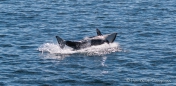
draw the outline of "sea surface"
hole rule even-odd
[[[176,0],[0,0],[0,86],[75,86],[172,86],[176,85]],[[114,43],[95,46],[80,50],[74,51],[70,48],[66,46],[64,49],[61,49],[58,44],[55,37],[57,35],[66,40],[80,40],[92,36],[96,36],[96,27],[104,34],[113,33],[117,32],[118,34]]]

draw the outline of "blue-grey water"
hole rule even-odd
[[[176,0],[1,0],[0,3],[0,86],[45,86],[75,85],[77,86],[81,85],[86,86],[104,86],[108,85],[117,86],[122,86],[126,85],[131,86],[172,86],[176,85],[176,10]],[[59,49],[55,36],[57,35],[66,40],[80,40],[83,38],[96,35],[95,28],[99,28],[103,34],[117,32],[118,34],[114,44],[106,44],[87,49],[89,50],[72,51],[68,48],[64,49]]]

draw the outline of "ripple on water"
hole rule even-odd
[[[11,44],[3,44],[1,45],[0,46],[2,46],[4,48],[13,47],[13,45]]]
[[[27,69],[20,69],[16,70],[12,73],[17,74],[21,74],[26,75],[24,74],[31,75],[36,75],[41,74],[41,72]]]
[[[4,54],[6,53],[2,54],[1,53],[2,57],[8,57],[6,58],[11,57],[15,57],[13,58],[18,57],[20,56],[18,54],[8,53]]]
[[[0,33],[0,38],[3,38],[8,36],[9,35],[1,34]]]

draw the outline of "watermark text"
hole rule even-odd
[[[130,78],[126,78],[125,81],[131,83],[171,83],[171,80],[165,80],[151,79],[146,79],[140,78],[142,79],[138,78],[140,79]]]

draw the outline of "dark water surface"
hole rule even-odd
[[[45,86],[52,85],[50,86],[67,85],[83,85],[85,86],[90,85],[99,86],[108,85],[121,86],[125,85],[152,86],[154,85],[159,86],[172,86],[176,85],[176,10],[176,0],[99,0],[23,0],[1,0],[0,3],[0,86],[22,86],[27,85],[31,86],[34,85]],[[99,28],[103,34],[114,32],[118,33],[115,43],[110,45],[111,47],[107,48],[109,45],[105,45],[89,49],[89,53],[81,51],[75,53],[69,49],[61,50],[58,47],[55,37],[57,34],[66,40],[70,40],[74,39],[78,40],[87,37],[96,35],[95,28]],[[102,47],[106,47],[107,51],[98,51],[103,49]],[[54,54],[59,52],[63,54]],[[90,52],[95,49],[96,51]],[[101,48],[97,51],[96,49]]]

